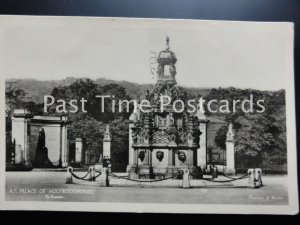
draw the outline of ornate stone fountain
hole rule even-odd
[[[177,176],[175,175],[182,173],[183,169],[189,169],[192,178],[196,178],[201,172],[200,167],[197,167],[197,149],[199,149],[200,135],[199,122],[197,114],[191,115],[186,110],[179,112],[172,107],[175,100],[182,100],[186,105],[187,97],[187,93],[179,89],[175,78],[176,74],[176,69],[175,64],[177,59],[174,53],[170,50],[169,43],[169,39],[167,36],[166,45],[166,49],[161,51],[158,55],[157,61],[158,65],[157,72],[157,81],[154,90],[145,92],[145,99],[150,102],[150,106],[145,111],[138,110],[131,115],[129,133],[130,150],[129,157],[130,164],[128,170],[130,177],[137,179],[155,179],[159,177]],[[167,106],[161,111],[160,108],[161,105],[160,98],[162,96],[169,96],[171,100],[171,104]]]

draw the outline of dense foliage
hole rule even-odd
[[[68,136],[70,141],[74,143],[75,138],[79,137],[83,138],[85,151],[90,152],[91,158],[91,163],[98,162],[102,151],[102,142],[106,124],[109,124],[112,135],[112,156],[113,166],[115,170],[124,170],[128,161],[128,119],[131,112],[112,113],[112,100],[105,100],[105,109],[102,113],[101,104],[101,99],[94,97],[97,95],[114,95],[116,101],[125,99],[129,100],[135,96],[141,95],[144,89],[150,85],[139,86],[128,82],[122,85],[122,83],[93,81],[88,79],[71,79],[59,84],[57,82],[51,83],[53,90],[41,90],[40,95],[48,94],[52,95],[57,99],[63,99],[67,101],[73,99],[79,100],[83,97],[87,100],[86,107],[87,113],[73,113],[67,112],[66,115],[71,123],[68,128]],[[287,158],[286,135],[285,94],[283,90],[277,91],[261,91],[250,89],[224,88],[212,89],[209,91],[206,90],[198,92],[202,96],[208,101],[212,99],[220,100],[228,100],[231,108],[232,100],[237,99],[243,100],[248,98],[252,94],[255,102],[259,99],[265,99],[264,104],[267,110],[263,113],[244,113],[238,104],[236,112],[225,113],[217,113],[217,115],[222,115],[227,122],[232,122],[234,127],[235,135],[236,162],[238,166],[244,167],[259,166],[270,168],[279,167],[286,164]],[[34,114],[43,114],[43,104],[39,101],[35,101],[38,94],[38,89],[34,89],[37,93],[34,98],[26,93],[28,89],[27,87],[25,91],[18,86],[18,81],[15,85],[6,87],[6,110],[7,118],[6,122],[7,140],[10,140],[11,123],[10,118],[14,109],[19,108],[26,108]],[[225,149],[225,145],[227,126],[223,126],[216,133],[215,140],[215,144],[222,149]],[[186,89],[189,97],[193,98],[197,97],[197,90]],[[56,104],[54,104],[46,115],[58,115],[55,110]],[[207,113],[208,116],[214,116],[213,114]],[[256,104],[253,109],[257,109]],[[23,85],[27,82],[23,81]]]
[[[100,162],[99,161],[103,148],[102,143],[106,125],[109,124],[112,137],[111,149],[113,169],[117,170],[122,169],[124,170],[124,165],[127,165],[128,159],[128,120],[130,113],[125,111],[112,113],[112,99],[105,99],[104,104],[105,109],[101,109],[102,103],[101,99],[94,96],[99,95],[109,95],[114,96],[115,101],[127,99],[130,100],[130,98],[127,94],[124,88],[116,84],[109,84],[102,86],[95,83],[94,81],[88,79],[86,80],[76,80],[73,84],[66,86],[55,87],[52,92],[52,96],[56,99],[61,99],[68,100],[75,99],[79,100],[83,97],[87,100],[86,105],[86,113],[73,113],[67,112],[68,119],[71,123],[68,129],[69,138],[72,143],[78,136],[84,140],[85,151],[89,151],[91,156],[90,163]],[[49,114],[56,115],[55,109],[58,104],[54,104],[51,109],[52,112]]]
[[[235,141],[236,161],[239,167],[249,167],[256,166],[268,168],[277,169],[286,164],[287,160],[286,129],[285,98],[285,93],[283,90],[275,91],[260,91],[249,89],[245,89],[243,90],[234,88],[218,89],[212,89],[209,95],[205,96],[207,100],[212,99],[225,99],[231,102],[235,99],[249,99],[250,94],[252,94],[255,102],[259,99],[264,99],[264,103],[266,110],[262,113],[246,113],[242,111],[240,106],[237,107],[237,111],[226,114],[225,119],[228,122],[232,122],[235,132]],[[225,149],[225,144],[227,127],[221,127],[217,133],[215,139],[215,143],[221,148]]]

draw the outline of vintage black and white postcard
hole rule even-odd
[[[0,209],[27,210],[183,213],[294,214],[298,212],[298,202],[293,55],[293,23],[279,23],[148,19],[20,16],[0,16],[1,132]]]

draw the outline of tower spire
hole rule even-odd
[[[170,41],[168,36],[166,36],[166,50],[169,50],[170,46],[169,45],[169,41]]]

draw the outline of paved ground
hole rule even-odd
[[[227,184],[213,183],[206,181],[191,181],[192,188],[188,189],[184,189],[180,188],[182,181],[174,180],[163,181],[158,184],[141,185],[133,182],[116,179],[111,180],[112,187],[105,187],[103,182],[97,182],[93,183],[74,180],[74,184],[65,184],[66,172],[48,172],[35,171],[31,172],[6,172],[6,200],[41,201],[78,201],[121,202],[144,203],[165,203],[214,204],[263,204],[272,205],[276,204],[281,205],[288,204],[287,180],[286,176],[263,176],[264,186],[258,189],[252,189],[247,187],[247,179],[233,182],[232,184]],[[79,173],[81,176],[85,173]]]

